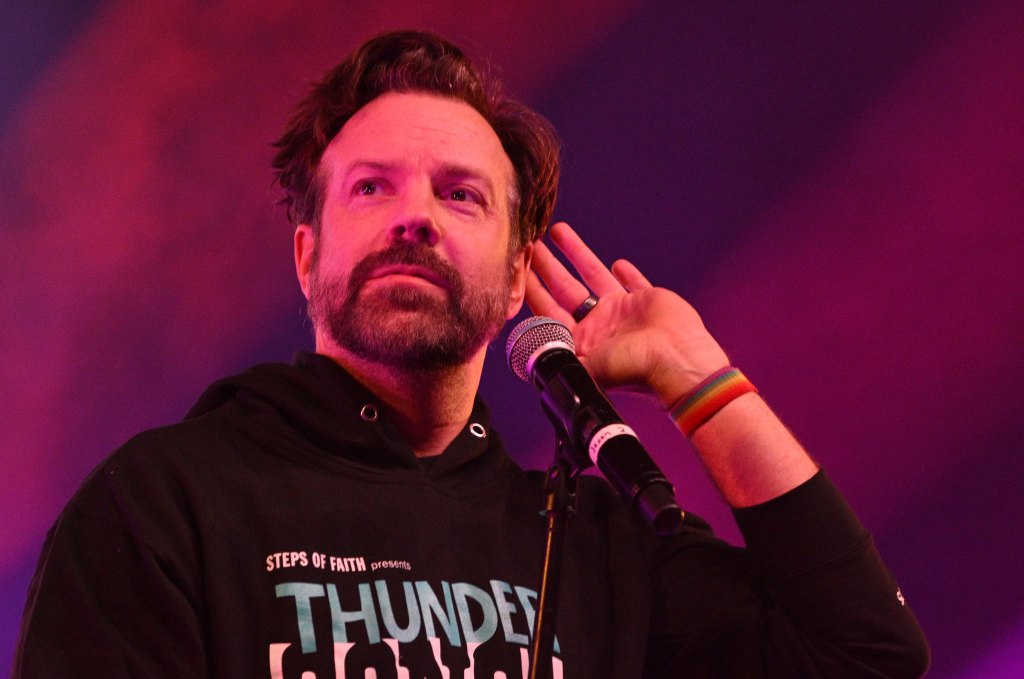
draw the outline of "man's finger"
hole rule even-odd
[[[623,287],[629,291],[652,288],[653,286],[645,276],[641,273],[637,267],[627,260],[621,259],[612,264],[612,272]]]
[[[602,296],[622,291],[622,287],[614,275],[583,241],[569,225],[563,222],[553,225],[551,231],[551,237],[554,242],[576,270],[589,288],[595,292],[598,296]]]
[[[531,310],[535,315],[548,316],[564,323],[571,328],[575,327],[575,323],[571,316],[551,294],[541,281],[537,274],[531,271],[526,279],[526,301]]]
[[[568,312],[575,308],[590,295],[590,290],[573,275],[555,256],[545,244],[539,242],[535,244],[532,269],[547,288],[552,299],[564,310]]]

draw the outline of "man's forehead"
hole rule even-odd
[[[373,100],[357,111],[343,126],[327,147],[324,156],[336,171],[355,163],[375,162],[397,166],[412,163],[433,163],[445,166],[475,168],[479,170],[499,170],[510,180],[512,165],[496,133],[480,113],[464,102],[425,93],[388,93]]]

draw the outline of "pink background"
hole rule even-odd
[[[499,65],[511,91],[551,117],[565,137],[564,185],[556,216],[574,224],[605,258],[630,257],[656,282],[687,295],[723,344],[841,487],[873,534],[933,644],[933,677],[1024,677],[1024,541],[1020,388],[1024,338],[1024,7],[1016,0],[759,3],[592,1],[567,10],[562,3],[397,2],[171,1],[6,3],[0,11],[0,319],[0,666],[8,668],[24,598],[44,534],[82,479],[105,455],[138,430],[178,419],[208,382],[257,361],[284,360],[310,343],[290,256],[291,232],[270,188],[269,145],[306,85],[362,39],[380,30],[410,26],[437,30]],[[709,518],[727,538],[739,540],[731,518],[665,416],[630,398],[622,408],[672,477],[684,506]],[[495,346],[484,386],[510,449],[527,466],[547,464],[551,434],[533,393],[508,373]]]

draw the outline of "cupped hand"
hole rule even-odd
[[[566,223],[558,223],[551,228],[551,239],[577,272],[578,277],[568,270],[542,242],[535,243],[531,275],[527,281],[526,300],[534,313],[551,317],[566,324],[573,333],[577,355],[600,386],[654,394],[666,408],[707,376],[729,363],[725,353],[709,333],[694,308],[675,292],[653,286],[637,268],[626,260],[617,260],[609,269]],[[578,323],[571,315],[592,292],[600,299],[597,305]]]

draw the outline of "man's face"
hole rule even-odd
[[[328,147],[319,166],[326,183],[320,235],[314,241],[310,227],[301,225],[296,232],[296,264],[316,329],[318,350],[340,349],[366,360],[409,370],[427,370],[462,365],[479,354],[507,318],[514,316],[521,306],[528,252],[510,253],[510,191],[514,181],[514,170],[494,131],[476,111],[464,103],[425,94],[391,93],[375,99],[352,116]]]

